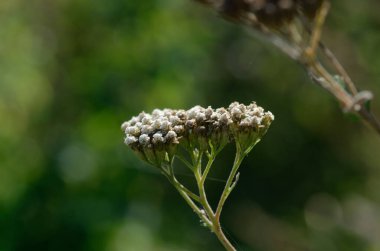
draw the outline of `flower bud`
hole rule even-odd
[[[139,138],[139,143],[143,146],[148,146],[150,143],[150,137],[146,134],[141,134]]]
[[[137,138],[133,136],[127,136],[125,139],[125,144],[130,145],[131,145],[139,141],[138,138]]]

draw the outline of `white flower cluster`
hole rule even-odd
[[[239,104],[238,102],[232,102],[229,107],[228,110],[231,115],[233,122],[237,124],[239,128],[244,129],[242,128],[253,127],[251,128],[267,127],[274,119],[274,115],[269,111],[266,113],[262,107],[258,106],[254,102],[247,106],[243,104]]]
[[[186,111],[178,110],[165,109],[163,110],[155,109],[152,114],[148,114],[144,112],[140,113],[138,116],[134,117],[130,120],[122,124],[122,128],[125,132],[126,135],[125,142],[128,145],[140,144],[142,146],[146,146],[168,143],[178,143],[178,134],[181,134],[184,130],[184,120],[180,118],[182,118]]]
[[[256,133],[262,128],[267,129],[275,117],[269,112],[265,112],[263,108],[258,106],[254,102],[247,106],[234,101],[227,109],[223,108],[213,109],[210,107],[204,108],[200,106],[196,106],[186,111],[182,110],[163,109],[163,110],[156,109],[150,114],[142,112],[137,116],[122,124],[122,129],[126,133],[125,143],[133,148],[141,150],[146,147],[151,148],[156,146],[160,148],[170,145],[177,144],[183,139],[189,141],[192,135],[191,140],[199,142],[201,138],[217,141],[234,137],[233,132],[240,131],[246,131],[252,128]]]

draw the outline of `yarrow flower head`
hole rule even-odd
[[[164,110],[154,109],[151,114],[143,112],[123,123],[121,127],[125,134],[125,144],[132,148],[142,159],[157,167],[161,172],[179,192],[194,212],[198,215],[203,226],[207,227],[219,237],[224,235],[219,223],[221,211],[227,198],[236,185],[239,177],[238,169],[243,160],[253,147],[265,134],[274,118],[272,113],[253,103],[246,105],[234,102],[227,107],[214,109],[210,106],[206,108],[200,106],[196,106],[188,110],[162,109]],[[213,210],[207,199],[205,187],[205,182],[217,156],[227,143],[235,143],[236,149],[235,159],[231,168],[229,176],[219,200],[217,208]],[[197,185],[198,192],[194,192],[179,181],[176,177],[173,161],[175,157],[187,167],[189,168]],[[235,250],[230,242],[225,237],[221,237],[223,245],[229,250]]]
[[[145,160],[151,164],[159,167],[163,164],[171,162],[176,153],[178,146],[182,146],[186,150],[190,152],[195,150],[204,152],[213,150],[219,152],[228,142],[235,142],[237,146],[247,153],[257,143],[266,132],[274,118],[272,112],[265,112],[263,108],[253,103],[247,106],[234,101],[228,108],[217,108],[196,106],[188,110],[163,109],[163,110],[156,109],[150,114],[143,112],[127,121],[122,124],[122,129],[125,133],[125,138],[124,142]]]
[[[298,16],[304,16],[310,19],[313,19],[322,4],[323,0],[195,0],[197,1],[214,8],[223,16],[229,19],[238,21],[250,16],[257,20],[260,23],[268,27],[278,27],[290,21]]]
[[[319,41],[322,27],[330,5],[330,0],[194,0],[214,9],[222,18],[249,27],[260,37],[271,43],[293,59],[302,63],[309,62],[309,56],[313,56]]]
[[[270,112],[265,112],[263,108],[255,104],[257,103],[251,103],[250,105],[246,106],[237,102],[233,102],[228,108],[229,113],[231,114],[231,118],[233,122],[230,127],[230,130],[237,145],[244,153],[248,153],[255,145],[257,143],[261,140],[262,136],[266,133],[271,123],[274,119],[274,115]]]

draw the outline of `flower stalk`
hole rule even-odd
[[[151,114],[142,113],[123,124],[122,128],[126,134],[125,143],[141,157],[144,161],[158,168],[175,188],[191,208],[198,216],[203,226],[209,228],[217,237],[226,250],[232,251],[236,250],[224,234],[221,226],[220,219],[223,206],[237,183],[239,176],[238,170],[244,158],[266,133],[275,116],[253,103],[247,106],[234,102],[227,109],[219,108],[215,110],[210,107],[206,108],[196,106],[187,111],[166,109],[162,110],[155,109]],[[217,156],[227,144],[232,142],[236,145],[236,154],[234,162],[216,208],[214,210],[208,201],[205,183]],[[176,177],[174,164],[175,157],[191,170],[195,182],[198,190],[194,192],[184,186]],[[183,151],[176,151],[182,147],[189,156],[183,156]]]
[[[380,123],[370,109],[368,105],[373,98],[373,94],[369,91],[359,91],[347,72],[330,49],[329,50],[321,40],[323,26],[330,9],[330,0],[194,0],[210,7],[215,10],[225,19],[248,27],[258,35],[271,43],[291,58],[301,64],[314,82],[327,91],[338,101],[344,113],[354,113],[369,124],[380,136]],[[327,65],[322,62],[323,58]],[[332,70],[327,70],[327,67]]]

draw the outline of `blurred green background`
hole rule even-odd
[[[198,219],[164,177],[141,161],[124,144],[120,124],[143,110],[149,112],[155,108],[189,108],[195,105],[227,106],[232,100],[248,103],[253,100],[276,115],[276,119],[267,135],[243,163],[239,183],[226,205],[222,220],[226,233],[239,250],[270,251],[380,251],[380,137],[355,118],[342,114],[337,103],[327,93],[311,83],[301,67],[267,44],[256,40],[245,29],[220,19],[210,10],[188,0],[152,0],[148,1],[114,0],[105,1],[97,0],[1,0],[0,5],[0,251],[21,250],[105,250],[110,251],[223,250],[216,238],[206,229],[201,227]],[[374,111],[380,116],[380,30],[379,1],[335,0],[324,33],[326,42],[337,54],[361,89],[371,89],[377,98],[373,104]],[[232,149],[227,149],[210,175],[207,187],[211,201],[215,205],[232,160]],[[188,176],[179,174],[185,182]]]

